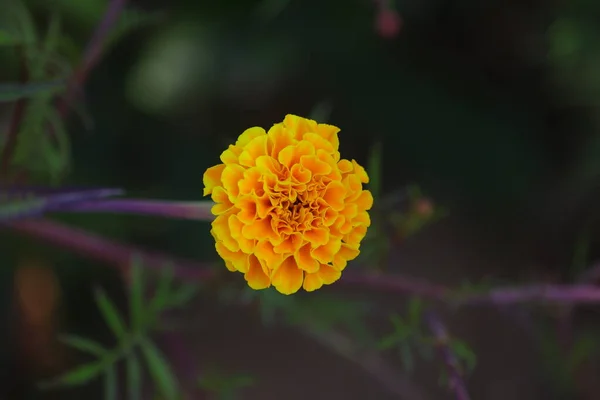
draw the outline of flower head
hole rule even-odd
[[[204,175],[204,195],[210,195],[215,203],[211,211],[216,217],[212,223],[211,233],[216,241],[216,249],[230,271],[241,271],[252,289],[263,289],[272,285],[283,294],[293,294],[302,287],[307,291],[312,291],[338,280],[348,261],[358,257],[360,244],[370,224],[368,212],[374,202],[371,193],[362,186],[370,180],[364,169],[357,162],[340,158],[338,136],[339,128],[293,115],[287,115],[282,123],[275,124],[267,132],[258,126],[243,131],[236,143],[220,154],[222,163],[208,169]]]

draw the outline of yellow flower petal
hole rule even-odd
[[[297,292],[303,284],[303,271],[299,269],[293,257],[289,257],[283,261],[283,262],[278,269],[273,272],[271,284],[281,293],[288,295]]]
[[[261,136],[266,135],[266,133],[264,129],[259,127],[254,127],[247,129],[241,134],[236,142],[235,146],[243,147],[250,143],[251,141],[257,137]]]
[[[263,185],[261,181],[262,174],[260,169],[256,167],[248,169],[244,171],[244,176],[242,180],[238,182],[239,191],[240,195],[246,195],[251,194],[255,195],[260,196],[264,193]]]
[[[211,209],[212,213],[217,216],[225,213],[231,210],[234,204],[230,202],[227,193],[224,188],[220,186],[216,186],[212,192],[211,197],[215,204]]]
[[[331,165],[321,160],[315,155],[307,155],[301,157],[300,161],[302,166],[311,172],[312,176],[321,175],[326,175],[330,173],[332,169]]]
[[[328,285],[331,284],[340,279],[341,275],[341,272],[328,265],[326,265],[322,264],[318,272],[319,276],[324,284]]]
[[[249,262],[248,272],[246,272],[244,276],[249,286],[253,289],[257,290],[264,289],[270,286],[271,282],[266,270],[259,261],[256,256],[250,255],[248,260]]]
[[[250,239],[257,239],[255,240],[268,239],[275,240],[279,239],[277,235],[273,230],[272,223],[271,224],[272,218],[268,216],[263,219],[259,219],[255,220],[252,224],[246,224],[242,229],[242,234],[245,238]]]
[[[354,160],[352,160],[352,163],[354,167],[354,171],[362,183],[367,183],[369,182],[369,178],[364,168],[360,165]]]
[[[303,289],[309,292],[315,291],[323,286],[323,281],[320,276],[318,272],[314,272],[316,273],[305,273],[303,284]]]
[[[244,224],[251,224],[258,218],[256,196],[251,195],[247,195],[238,198],[236,202],[236,207],[240,210],[237,215],[240,221]]]
[[[241,149],[238,146],[230,145],[227,150],[224,151],[220,156],[221,161],[226,165],[238,163],[238,158],[241,153]]]
[[[229,262],[231,267],[235,270],[242,272],[246,272],[248,268],[248,255],[240,251],[231,251],[224,246],[222,242],[216,242],[215,246],[218,254],[225,260]]]
[[[317,128],[317,133],[331,143],[335,149],[338,149],[339,145],[338,132],[341,130],[337,127],[332,125],[324,124],[319,124]]]
[[[352,172],[354,168],[352,163],[348,160],[344,159],[340,160],[339,160],[337,165],[339,169],[342,174],[346,174]]]
[[[244,151],[240,154],[239,159],[240,165],[248,167],[252,167],[256,165],[257,158],[263,156],[267,156],[268,152],[268,137],[264,134],[253,139],[245,146]]]
[[[216,217],[212,225],[214,234],[223,245],[229,250],[233,252],[239,251],[239,242],[232,238],[228,223],[229,217],[226,215],[221,215]]]
[[[339,252],[335,254],[333,262],[333,267],[337,270],[343,270],[346,266],[348,261],[355,259],[359,254],[360,252],[357,246],[351,246],[347,244],[343,243],[341,247]]]
[[[294,253],[294,258],[297,264],[300,269],[306,272],[313,273],[318,271],[319,267],[319,263],[316,259],[312,257],[311,252],[311,246],[309,242],[299,249]],[[333,257],[332,255],[331,259],[332,261]]]
[[[266,240],[259,240],[256,245],[254,253],[260,260],[263,260],[267,268],[274,270],[280,266],[284,259],[283,255],[277,254],[274,250],[274,246],[270,241]]]
[[[275,124],[268,132],[268,133],[272,146],[270,158],[276,158],[279,153],[285,148],[293,145],[297,142],[294,138],[289,131],[284,128],[283,124]]]
[[[238,183],[243,177],[244,173],[244,169],[242,166],[235,164],[231,164],[226,166],[222,173],[221,177],[223,184],[223,186],[226,191],[231,202],[235,203],[235,199],[239,194],[239,188]]]
[[[366,235],[368,226],[366,225],[361,225],[356,227],[353,230],[347,234],[344,239],[347,244],[352,245],[358,245]]]
[[[313,228],[309,230],[304,233],[305,238],[315,247],[324,245],[324,244],[328,243],[329,239],[329,230],[325,227],[321,227],[317,228]]]
[[[367,190],[363,191],[362,191],[356,201],[357,206],[360,211],[365,211],[371,209],[371,208],[373,204],[373,198],[371,192]]]
[[[308,132],[316,132],[318,128],[316,121],[300,117],[292,114],[288,114],[284,119],[283,123],[285,127],[292,130],[295,134],[295,138],[299,140],[303,138],[304,134]]]
[[[334,182],[329,183],[322,198],[331,206],[331,208],[337,211],[341,211],[344,207],[344,197],[346,193],[346,190],[344,186],[341,182]]]
[[[241,220],[238,215],[230,215],[228,221],[228,225],[230,230],[230,234],[233,239],[238,242],[240,251],[249,254],[253,253],[256,245],[256,240],[248,239],[242,235],[242,231],[244,224]]]
[[[342,242],[340,238],[330,237],[330,240],[325,244],[315,249],[311,253],[312,257],[313,257],[320,262],[325,264],[333,261],[335,254],[339,252],[342,245]]]
[[[221,176],[225,166],[224,164],[221,164],[211,167],[205,172],[203,177],[204,191],[203,195],[205,196],[212,193],[213,189],[217,186],[221,186]]]

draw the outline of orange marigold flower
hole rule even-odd
[[[348,261],[358,257],[360,244],[370,224],[369,210],[374,202],[371,193],[362,186],[369,181],[367,173],[357,162],[340,158],[338,134],[339,128],[293,115],[287,115],[282,123],[275,124],[268,132],[258,126],[243,131],[236,143],[220,154],[222,163],[208,169],[204,175],[204,195],[210,195],[215,203],[211,211],[216,217],[212,223],[211,233],[216,241],[216,249],[230,271],[241,271],[252,289],[263,289],[272,285],[283,294],[293,294],[302,287],[307,291],[313,291],[338,280]]]

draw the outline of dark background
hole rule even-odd
[[[64,183],[122,187],[135,196],[188,200],[201,200],[203,170],[217,163],[220,152],[248,126],[269,126],[290,113],[307,116],[318,106],[331,108],[327,121],[340,127],[341,155],[366,165],[369,148],[377,142],[383,143],[383,187],[386,194],[416,182],[431,199],[448,209],[449,216],[393,249],[390,270],[418,275],[441,283],[458,284],[491,276],[507,282],[571,280],[573,255],[582,234],[589,243],[588,264],[598,252],[596,223],[600,164],[597,106],[600,102],[600,4],[588,0],[548,1],[398,0],[391,5],[400,17],[397,35],[386,38],[377,24],[381,6],[369,0],[337,1],[139,1],[131,3],[142,10],[161,13],[159,21],[126,34],[111,46],[85,86],[85,101],[93,125],[86,127],[74,116],[69,121],[72,149],[72,165]],[[359,399],[395,399],[358,368],[291,330],[267,330],[243,310],[223,309],[208,298],[189,311],[200,327],[191,332],[190,346],[201,364],[215,363],[257,374],[260,382],[242,398],[271,399],[336,398]],[[471,343],[480,361],[470,381],[473,399],[552,399],[552,374],[544,372],[545,358],[529,331],[501,312],[478,310],[460,313],[450,321],[450,330]],[[123,285],[115,271],[7,232],[0,243],[4,275],[2,293],[9,293],[12,270],[33,256],[54,268],[61,281],[65,325],[107,339],[91,299],[91,287],[101,281],[115,297],[124,299]],[[124,216],[76,216],[60,219],[118,239],[200,260],[217,260],[208,224]],[[56,0],[29,4],[42,27],[49,10],[59,10],[75,48],[84,46],[107,3],[99,0]],[[425,367],[416,371],[413,379],[441,399],[451,397],[436,385],[437,368]],[[595,399],[598,391],[581,387],[565,398]],[[13,353],[1,369],[11,372],[22,357]],[[7,81],[17,79],[10,63],[0,74]],[[596,321],[592,309],[581,318],[586,327]],[[30,380],[29,372],[15,372],[11,380]],[[13,349],[14,338],[6,338],[5,349]],[[244,331],[243,342],[235,339]]]

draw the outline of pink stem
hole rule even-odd
[[[169,265],[173,266],[174,274],[183,279],[199,280],[201,281],[213,278],[216,273],[205,264],[181,259],[176,259],[157,252],[151,252],[118,243],[80,229],[67,226],[45,219],[12,222],[8,224],[14,231],[49,242],[57,246],[62,247],[86,257],[114,264],[123,270],[127,270],[134,257],[138,257],[143,265],[147,268],[158,271],[163,270]]]
[[[457,358],[449,346],[450,340],[449,336],[445,327],[441,320],[437,316],[436,314],[430,311],[426,314],[425,319],[436,341],[435,343],[439,353],[444,362],[449,376],[450,386],[454,393],[457,400],[470,400],[470,397],[463,379],[460,365]]]

